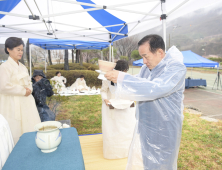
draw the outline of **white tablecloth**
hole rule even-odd
[[[89,92],[87,91],[83,93],[77,92],[79,93],[73,93],[69,91],[62,92],[58,93],[62,96],[68,96],[81,95],[100,95],[100,90],[96,90],[96,91]]]

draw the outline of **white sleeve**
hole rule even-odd
[[[25,96],[26,92],[26,89],[22,86],[21,85],[13,84],[11,83],[10,78],[11,77],[9,68],[5,68],[7,67],[5,65],[1,65],[0,68],[0,93],[3,94],[18,96]],[[32,90],[32,89],[33,88],[29,89]]]
[[[153,100],[170,95],[176,91],[181,88],[182,84],[184,86],[185,77],[186,73],[186,67],[182,64],[171,64],[173,65],[168,65],[165,69],[164,73],[159,76],[159,77],[155,78],[151,81],[145,78],[136,77],[122,72],[120,72],[118,77],[116,94],[117,98],[121,98],[130,100],[139,101],[146,101]]]
[[[109,84],[108,86],[109,81],[105,80],[102,81],[102,86],[100,91],[103,102],[105,99],[108,99],[107,95],[109,88]]]
[[[55,75],[53,78],[50,79],[53,81],[57,81],[55,79]]]
[[[84,88],[87,89],[86,81],[84,79]]]
[[[67,80],[64,76],[63,79],[65,84],[67,81]]]

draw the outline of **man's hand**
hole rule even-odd
[[[119,71],[113,70],[114,71],[110,71],[105,74],[105,77],[109,80],[115,83],[117,83],[118,75],[119,75]]]
[[[26,91],[26,92],[25,96],[29,96],[31,94],[31,90],[30,89],[25,87]]]
[[[105,99],[104,102],[105,102],[107,106],[109,106],[108,103],[110,103],[109,100]]]

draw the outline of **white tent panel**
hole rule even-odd
[[[162,25],[162,21],[159,20],[162,13],[161,2],[160,0],[93,0],[94,4],[88,4],[88,6],[95,6],[85,9],[79,4],[85,4],[74,0],[22,0],[8,13],[10,14],[0,19],[0,36],[5,37],[14,36],[26,38],[51,38],[68,39],[90,41],[105,41],[116,40],[115,37],[121,35],[121,38],[125,38],[124,34],[131,36],[142,32],[157,26]],[[208,6],[215,3],[219,3],[219,0],[166,0],[166,7],[167,21],[170,21],[181,16],[184,16],[195,10]],[[40,17],[40,20],[32,20],[27,17],[32,14]],[[109,30],[114,30],[116,31],[108,31],[104,26],[113,25],[113,23],[118,26],[116,30],[114,26]],[[51,24],[45,23],[43,21],[47,22],[49,20],[53,22]],[[96,15],[97,21],[90,14]],[[128,32],[121,33],[122,29],[123,30]],[[53,35],[47,35],[47,33],[53,33]],[[112,38],[110,40],[110,34],[112,34]],[[102,9],[104,5],[106,9]],[[86,12],[88,11],[95,11],[93,12]],[[125,22],[127,25],[123,26]],[[106,16],[102,16],[106,13]],[[108,14],[103,11],[105,10]]]

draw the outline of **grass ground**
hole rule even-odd
[[[222,170],[222,122],[213,123],[200,119],[198,115],[194,115],[186,113],[184,113],[184,118],[181,143],[178,160],[178,170]],[[67,103],[61,106],[56,120],[71,119],[72,126],[77,128],[79,135],[86,134],[101,133],[101,96],[72,96]]]
[[[101,123],[102,119],[101,114],[101,107],[102,103],[100,95],[98,97],[97,95],[93,96],[89,96],[85,95],[87,96],[75,96],[69,97],[69,98],[68,102],[62,105],[59,109],[59,113],[56,118],[58,120],[63,120],[70,119],[71,121],[71,125],[77,129],[79,135],[84,134],[88,134],[101,133]]]

